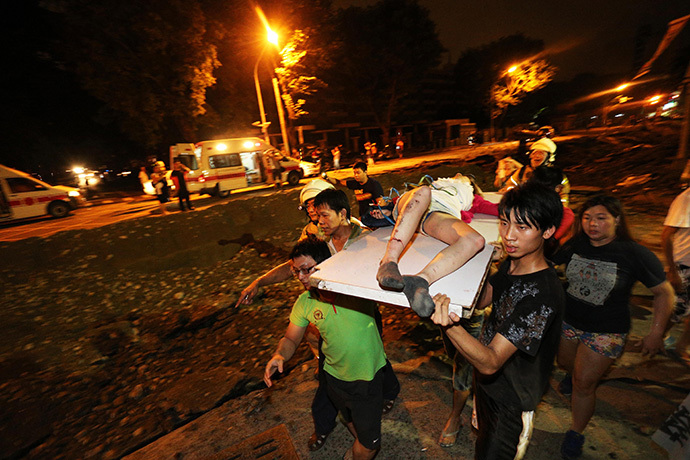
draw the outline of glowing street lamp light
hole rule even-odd
[[[278,47],[278,34],[274,31],[271,29],[267,27],[267,38],[268,42],[272,44],[277,47]]]
[[[624,83],[615,88],[614,89],[615,92],[620,92],[624,90],[630,86],[630,84],[628,83]]]

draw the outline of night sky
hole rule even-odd
[[[450,62],[456,61],[465,49],[484,45],[505,36],[520,32],[531,38],[543,39],[551,54],[548,59],[560,69],[556,80],[567,80],[580,73],[623,74],[633,72],[634,37],[639,27],[646,24],[651,25],[651,53],[664,35],[668,21],[690,14],[690,0],[587,0],[555,1],[535,0],[519,2],[512,0],[419,0],[431,13],[431,19],[436,23],[441,41],[450,52]],[[334,6],[341,7],[352,5],[363,6],[373,4],[376,0],[334,0]]]

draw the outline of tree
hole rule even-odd
[[[522,34],[514,34],[482,46],[466,50],[457,61],[455,67],[456,80],[461,97],[458,102],[463,113],[474,121],[483,126],[488,125],[491,119],[490,101],[492,87],[514,63],[523,61],[542,52],[544,48],[543,41],[526,37]]]
[[[63,33],[54,48],[61,64],[75,73],[86,90],[104,103],[111,116],[118,120],[124,132],[134,139],[152,147],[173,139],[196,140],[197,118],[206,112],[205,105],[206,89],[215,83],[214,71],[220,64],[216,56],[217,30],[207,18],[199,0],[152,0],[145,2],[134,0],[104,0],[97,2],[86,0],[70,0],[63,2],[45,3],[62,16]]]
[[[309,74],[309,69],[306,68],[304,58],[308,53],[307,49],[309,37],[301,30],[295,30],[290,40],[280,52],[281,58],[281,65],[275,69],[282,91],[282,98],[288,112],[288,118],[293,122],[301,116],[309,113],[303,108],[306,102],[304,98],[314,94],[318,88],[325,85],[318,77]]]
[[[528,59],[508,69],[502,77],[497,80],[491,88],[488,103],[491,115],[492,129],[494,126],[494,121],[504,116],[508,107],[518,105],[527,94],[545,86],[553,77],[557,69],[551,65],[544,59]],[[493,128],[491,136],[493,137]]]
[[[430,20],[428,10],[420,6],[416,0],[382,0],[367,8],[352,7],[339,11],[336,22],[336,28],[340,46],[334,58],[334,72],[327,81],[350,102],[354,102],[373,114],[376,124],[382,130],[384,144],[389,144],[390,128],[399,100],[407,94],[418,89],[427,71],[438,66],[443,48],[438,38],[434,23]]]

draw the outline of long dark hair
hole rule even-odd
[[[622,241],[634,241],[627,222],[622,203],[616,198],[612,196],[603,195],[596,195],[587,200],[580,208],[578,215],[577,226],[577,235],[586,237],[582,228],[582,219],[585,212],[590,208],[601,205],[615,218],[618,218],[618,223],[616,226],[616,238]]]

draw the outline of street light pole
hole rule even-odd
[[[258,67],[262,57],[265,51],[266,47],[264,46],[258,59],[254,67],[254,80],[257,96],[258,103],[260,112],[260,125],[263,135],[264,139],[266,143],[270,144],[270,139],[268,133],[268,127],[269,123],[267,123],[266,118],[264,106],[258,75]]]
[[[280,91],[277,78],[274,76],[272,80],[275,96],[281,129],[282,136],[285,150],[285,155],[290,156],[291,152],[289,144],[284,113]]]

